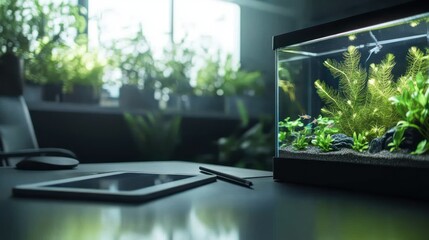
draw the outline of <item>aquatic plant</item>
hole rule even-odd
[[[428,49],[424,52],[419,49],[415,47],[411,47],[408,52],[407,57],[408,67],[407,65],[406,73],[399,78],[397,82],[399,92],[401,92],[401,89],[407,89],[408,87],[409,82],[411,81],[415,82],[417,75],[420,74],[427,73],[429,69],[429,49]]]
[[[413,78],[404,79],[403,81],[407,81],[405,86],[399,90],[401,94],[390,98],[391,101],[396,108],[402,120],[398,122],[397,127],[398,129],[415,128],[425,138],[421,140],[413,154],[423,154],[429,150],[429,80],[428,75],[424,76],[422,72],[417,72]],[[429,55],[426,55],[426,64],[428,61]]]
[[[339,85],[337,90],[329,86],[320,80],[316,80],[315,84],[316,90],[321,99],[325,102],[325,107],[320,110],[327,116],[333,117],[337,122],[337,126],[340,131],[350,136],[355,132],[359,132],[363,133],[370,139],[381,135],[390,127],[395,125],[398,120],[397,114],[394,108],[391,104],[388,99],[394,95],[397,91],[394,82],[392,81],[393,77],[391,72],[394,65],[394,56],[391,54],[387,54],[384,60],[379,64],[370,64],[369,74],[360,65],[360,60],[361,56],[358,50],[354,46],[350,46],[344,54],[344,62],[327,59],[324,64],[334,77],[339,79]]]
[[[294,140],[293,139],[292,146],[293,146],[295,150],[305,150],[309,144],[308,143],[307,135],[305,133],[301,132],[299,132]]]
[[[339,132],[339,130],[336,126],[336,123],[334,119],[327,117],[323,117],[322,115],[318,115],[320,116],[312,122],[315,126],[313,130],[314,134],[317,135],[322,132],[326,134],[334,134]]]
[[[369,144],[367,139],[365,135],[365,134],[353,132],[353,140],[354,142],[352,148],[357,151],[362,152],[365,150],[366,150],[369,148]]]
[[[324,117],[320,115],[319,116],[319,117],[312,122],[315,125],[313,129],[314,138],[311,142],[313,145],[319,147],[322,151],[326,152],[331,151],[333,150],[332,146],[333,142],[332,134],[338,133],[339,129],[335,127],[335,120],[328,117]]]
[[[333,142],[332,135],[323,131],[322,131],[314,137],[316,138],[312,140],[312,144],[319,147],[322,151],[326,152],[331,151],[333,150],[332,145]]]
[[[304,125],[302,116],[301,116],[295,120],[290,120],[290,117],[285,118],[284,120],[279,122],[279,131],[278,138],[281,144],[281,147],[284,147],[290,144],[297,150],[302,150],[306,149],[309,144],[312,131],[311,123]]]
[[[391,141],[388,145],[389,148],[390,146],[390,152],[396,151],[400,149],[400,146],[403,141],[405,138],[403,137],[405,132],[405,128],[401,127],[397,127],[393,135],[392,142]]]
[[[332,134],[339,132],[335,125],[335,121],[331,118],[319,116],[317,119],[311,120],[311,116],[307,115],[303,115],[295,120],[290,120],[290,117],[285,118],[284,120],[279,122],[279,131],[278,138],[280,143],[282,144],[281,147],[285,147],[289,144],[292,145],[295,150],[305,150],[310,143],[315,146],[319,147],[323,151],[329,151],[334,150],[331,148],[333,143]]]
[[[296,136],[297,134],[304,125],[301,120],[301,118],[299,118],[293,121],[290,120],[290,116],[279,122],[279,135],[278,137],[280,142],[284,145],[291,143],[291,138]]]

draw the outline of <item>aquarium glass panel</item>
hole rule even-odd
[[[344,32],[282,46],[275,46],[277,80],[276,93],[276,123],[277,129],[276,158],[318,158],[324,160],[346,158],[352,161],[359,161],[363,158],[367,158],[372,162],[382,163],[394,159],[398,159],[399,164],[410,164],[405,160],[420,160],[416,164],[425,164],[429,158],[429,38],[429,14],[424,12],[412,16],[348,30]]]

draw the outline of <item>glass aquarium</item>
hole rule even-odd
[[[429,189],[429,175],[429,6],[421,1],[416,1],[276,36],[272,39],[276,62],[276,155],[274,159],[274,180],[370,190],[376,192],[398,193],[402,195],[420,195],[429,196],[429,193],[419,193],[419,189]]]

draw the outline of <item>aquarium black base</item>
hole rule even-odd
[[[316,160],[278,157],[273,159],[273,179],[279,182],[285,182],[337,188],[357,191],[361,191],[379,194],[385,194],[404,197],[415,198],[429,200],[429,169],[410,166],[386,165],[358,162]]]

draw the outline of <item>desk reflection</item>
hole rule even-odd
[[[123,239],[227,239],[233,240],[239,239],[239,232],[233,210],[227,207],[207,208],[203,205],[191,204],[187,208],[163,205],[155,203],[148,208],[147,204],[138,207],[128,206],[84,205],[80,206],[66,203],[51,205],[49,201],[36,203],[20,203],[28,205],[19,207],[20,213],[14,212],[13,221],[18,221],[10,226],[19,226],[21,229],[15,229],[13,239],[76,240],[89,240],[100,239],[104,240]]]
[[[45,240],[128,239],[247,239],[340,240],[364,239],[369,240],[389,239],[402,240],[411,240],[429,239],[429,206],[428,202],[377,197],[334,191],[293,186],[275,183],[270,179],[255,180],[255,189],[250,189],[219,181],[211,187],[198,188],[137,205],[114,203],[34,199],[18,199],[0,200],[0,240],[41,239]]]

